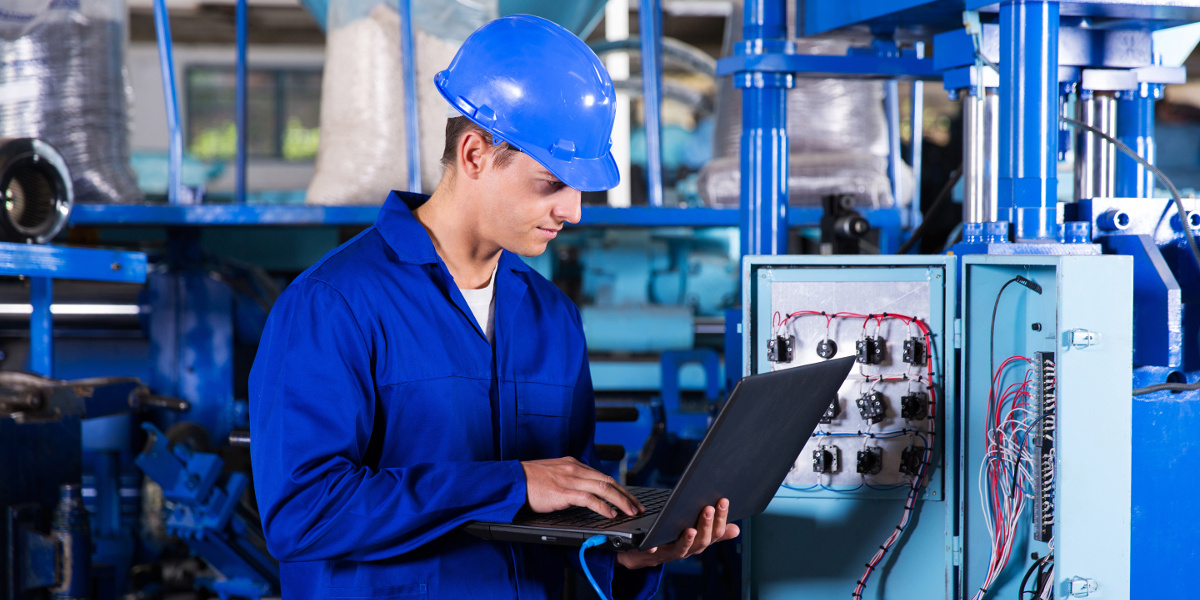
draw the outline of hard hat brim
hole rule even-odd
[[[611,151],[606,152],[604,156],[590,159],[577,157],[567,161],[556,159],[549,151],[538,148],[529,149],[517,147],[547,169],[566,185],[579,191],[588,192],[604,191],[616,187],[620,180],[620,173]]]

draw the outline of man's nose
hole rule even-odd
[[[581,192],[573,188],[567,188],[564,192],[562,200],[556,204],[554,211],[555,218],[573,224],[577,224],[581,219]]]

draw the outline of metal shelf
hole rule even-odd
[[[323,206],[259,204],[212,204],[195,205],[113,205],[81,204],[75,206],[69,221],[71,227],[154,226],[314,226],[369,225],[375,222],[379,206]],[[584,206],[581,226],[619,226],[642,227],[675,226],[698,227],[736,227],[739,223],[739,210],[731,208],[673,208]],[[788,220],[790,226],[809,226],[818,224],[822,212],[819,207],[791,207]],[[897,227],[901,224],[899,211],[895,209],[872,209],[864,211],[864,216],[876,227]]]

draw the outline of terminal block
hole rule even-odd
[[[1052,537],[1055,511],[1055,468],[1057,409],[1057,395],[1055,353],[1051,352],[1036,352],[1034,356],[1034,376],[1032,402],[1039,412],[1032,434],[1039,464],[1034,474],[1036,497],[1033,507],[1033,532],[1035,541],[1047,541]]]
[[[924,420],[928,418],[928,398],[926,394],[922,392],[911,392],[901,397],[901,417],[907,420]]]
[[[813,471],[817,473],[837,473],[840,469],[840,449],[834,445],[822,445],[813,451]]]
[[[768,358],[769,362],[784,363],[792,362],[793,352],[795,341],[795,336],[776,336],[768,341]]]
[[[836,395],[819,420],[819,422],[823,424],[831,424],[833,420],[839,417],[841,413],[840,399]]]
[[[856,471],[861,474],[868,475],[878,474],[881,470],[883,465],[883,459],[882,448],[875,446],[870,446],[858,451],[856,463]]]
[[[899,472],[908,475],[915,477],[919,475],[920,469],[923,462],[925,451],[925,447],[915,446],[911,446],[906,448],[902,451],[899,466]]]
[[[881,392],[869,392],[861,396],[856,402],[863,420],[869,423],[873,424],[881,422],[887,416],[887,407],[885,398]]]
[[[927,358],[926,348],[924,343],[921,338],[913,337],[903,341],[903,352],[902,359],[905,363],[918,366],[922,366],[926,364]]]
[[[886,343],[883,337],[869,337],[861,339],[856,342],[856,360],[861,363],[866,364],[881,364],[884,358]]]

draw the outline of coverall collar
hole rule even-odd
[[[412,213],[413,209],[417,208],[429,199],[428,195],[409,192],[392,191],[382,207],[374,225],[401,261],[416,264],[435,264],[441,262],[428,233]],[[516,255],[504,249],[501,254],[499,267],[516,271],[529,271],[530,267]]]

